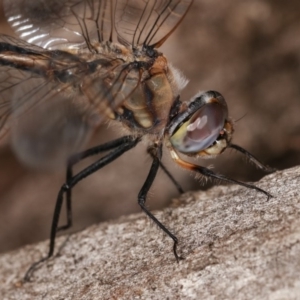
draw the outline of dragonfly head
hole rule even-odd
[[[208,91],[197,95],[193,98],[186,109],[175,116],[171,121],[168,127],[171,146],[180,152],[190,156],[213,157],[223,152],[230,144],[233,132],[233,124],[228,118],[228,111],[226,102],[224,98],[220,93],[213,91]]]

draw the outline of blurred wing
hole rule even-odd
[[[18,39],[2,35],[0,39],[0,132],[10,131],[14,149],[19,158],[29,165],[38,167],[55,168],[66,165],[69,157],[81,150],[88,140],[91,133],[104,119],[114,118],[116,109],[132,94],[139,85],[141,78],[139,70],[135,68],[134,64],[126,63],[119,59],[109,59],[98,54],[96,60],[87,61],[76,55],[63,51],[47,51],[42,48],[27,43]]]
[[[31,78],[19,84],[18,88],[13,95],[13,101],[12,105],[13,109],[11,123],[12,145],[15,152],[18,156],[20,160],[30,166],[48,169],[55,169],[65,167],[70,156],[75,153],[81,151],[89,139],[92,132],[92,122],[88,122],[92,116],[91,112],[85,110],[79,102],[84,101],[83,96],[78,96],[74,99],[68,96],[68,91],[58,91],[58,87],[50,83],[45,83],[44,79],[31,77]],[[36,100],[43,101],[42,105],[37,105]]]
[[[146,45],[154,47],[158,47],[161,46],[177,27],[184,17],[192,3],[194,0],[163,0],[159,1],[155,0],[146,0],[142,1],[130,0],[119,0],[116,5],[115,20],[115,25],[119,42],[124,44],[136,46],[137,45]]]
[[[93,113],[87,109],[81,104],[85,101],[84,96],[71,97],[67,87],[65,91],[60,90],[60,85],[50,82],[45,81],[45,79],[25,72],[7,67],[0,67],[4,71],[1,76],[0,89],[0,125],[3,131],[9,131],[11,136],[13,149],[22,162],[34,167],[51,168],[61,168],[65,166],[70,155],[82,150],[89,138],[93,128]]]
[[[20,159],[27,164],[35,167],[54,168],[65,166],[70,155],[80,151],[88,140],[91,133],[99,121],[99,116],[93,111],[88,99],[75,88],[78,83],[77,74],[77,69],[84,69],[85,65],[76,57],[72,60],[73,56],[67,53],[53,52],[48,52],[41,48],[7,36],[0,36],[0,130],[3,134],[9,131],[11,135],[13,148]],[[59,63],[60,56],[68,57],[67,61]],[[50,58],[53,54],[56,59]],[[13,41],[13,45],[7,43]],[[52,68],[48,69],[50,64]]]
[[[95,40],[100,42],[107,40],[111,40],[113,27],[112,14],[112,0],[95,1],[91,0],[4,0],[4,7],[6,18],[19,37],[30,43],[49,49],[55,49],[59,48],[63,45],[65,49],[68,48],[91,48],[91,41]]]

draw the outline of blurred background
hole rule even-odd
[[[196,92],[213,89],[222,93],[227,101],[231,116],[236,122],[236,130],[233,141],[246,149],[268,165],[280,169],[288,168],[300,164],[300,0],[281,1],[277,0],[229,0],[225,1],[213,0],[197,0],[181,25],[161,49],[171,62],[191,81],[182,94],[182,100],[189,100]],[[3,140],[0,145],[0,252],[11,250],[23,245],[48,238],[57,193],[66,176],[62,170],[52,173],[31,170],[21,165],[10,149],[9,142]],[[147,175],[152,160],[146,155],[146,144],[130,151],[113,163],[79,183],[74,189],[73,206],[74,225],[73,230],[78,230],[92,224],[127,214],[140,211],[137,201],[137,195]],[[198,160],[197,163],[205,166],[213,165],[215,171],[240,180],[249,181],[259,180],[264,174],[248,163],[236,152],[228,150],[215,160]],[[165,175],[160,171],[148,198],[148,207],[153,210],[161,208],[169,204],[178,193]],[[185,191],[208,188],[200,182],[195,180],[193,174],[180,169],[170,159],[169,154],[165,151],[163,160]],[[90,145],[94,145],[118,137],[121,133],[116,126],[103,125],[95,135]],[[5,22],[2,7],[0,7],[0,33],[14,34]],[[93,162],[92,158],[78,164],[78,170]]]

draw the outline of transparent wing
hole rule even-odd
[[[155,0],[145,0],[141,1],[131,0],[119,0],[116,5],[115,22],[116,29],[119,42],[129,45],[148,45],[154,47],[160,47],[164,42],[178,26],[184,17],[192,3],[194,0],[163,0],[159,1]]]
[[[86,97],[77,93],[70,83],[64,84],[56,80],[49,80],[45,73],[41,76],[44,70],[38,65],[30,72],[12,67],[12,65],[2,65],[0,68],[0,129],[2,129],[2,133],[10,132],[11,137],[14,150],[20,159],[28,165],[36,167],[50,168],[64,167],[68,159],[71,154],[81,150],[84,145],[88,140],[93,128],[92,113],[91,107],[84,105],[87,101]],[[0,62],[3,62],[4,58],[0,53]],[[13,58],[19,64],[15,54]],[[24,63],[25,69],[30,65]],[[41,60],[41,55],[35,59]]]
[[[100,42],[106,40],[111,40],[113,27],[112,14],[112,0],[106,0],[99,1],[91,0],[4,0],[4,7],[6,18],[19,37],[30,43],[49,49],[56,49],[64,45],[64,48],[82,48],[91,47],[91,41],[95,40]]]
[[[89,120],[92,116],[92,112],[84,109],[80,102],[84,100],[84,96],[78,96],[74,99],[70,98],[67,91],[58,91],[58,87],[50,83],[45,83],[44,79],[31,77],[30,79],[22,82],[14,92],[12,105],[13,109],[11,117],[11,129],[12,145],[15,152],[21,160],[28,165],[41,168],[54,169],[65,167],[70,156],[75,153],[82,150],[86,143],[89,139],[93,129],[92,124]],[[43,105],[36,105],[36,99],[43,101]]]
[[[114,28],[117,33],[117,38],[120,43],[127,45],[150,45],[154,47],[159,47],[177,27],[185,15],[193,0],[116,0],[16,0],[4,0],[5,13],[8,21],[19,36],[30,43],[49,49],[56,49],[61,47],[68,48],[89,48],[92,52],[94,40],[99,42],[112,40]]]
[[[96,60],[87,61],[70,53],[62,51],[47,51],[37,46],[33,46],[17,39],[5,36],[0,36],[0,128],[3,132],[10,131],[14,150],[21,160],[29,165],[38,167],[55,168],[65,165],[69,157],[83,148],[95,128],[107,117],[114,118],[114,110],[135,90],[140,80],[139,71],[119,60],[112,60],[98,55]]]

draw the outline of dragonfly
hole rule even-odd
[[[182,193],[181,188],[161,161],[163,145],[168,149],[174,162],[183,168],[209,178],[237,184],[264,194],[269,198],[270,194],[257,186],[226,177],[196,163],[191,163],[190,159],[213,158],[229,148],[237,150],[260,169],[267,172],[274,171],[240,146],[232,143],[234,125],[228,114],[228,108],[224,97],[217,91],[206,91],[197,94],[188,101],[181,100],[180,95],[187,83],[185,77],[171,64],[159,49],[180,24],[193,4],[193,0],[38,0],[4,0],[5,16],[18,38],[2,34],[0,38],[0,129],[1,137],[9,135],[14,153],[25,165],[41,168],[56,168],[62,166],[66,168],[66,180],[58,193],[52,221],[48,254],[30,266],[24,277],[26,281],[30,280],[36,269],[54,254],[56,234],[72,226],[72,189],[80,181],[104,167],[143,141],[148,144],[148,153],[153,161],[137,198],[142,211],[168,236],[173,240],[173,252],[177,261],[182,259],[177,250],[178,240],[175,234],[156,218],[146,206],[147,195],[160,167]],[[126,134],[119,138],[86,150],[90,137],[100,125],[107,121],[120,123]],[[74,175],[73,166],[81,160],[104,152],[102,157]],[[68,219],[65,225],[59,226],[60,213],[65,204]]]

